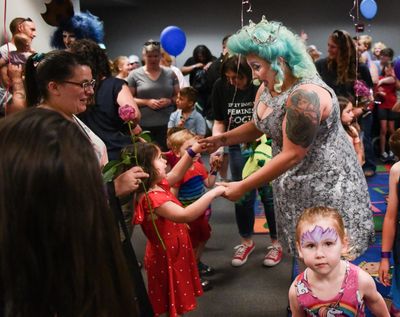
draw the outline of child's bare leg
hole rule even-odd
[[[195,254],[197,262],[200,262],[202,254],[203,254],[205,248],[206,242],[199,242],[198,245],[194,251],[195,251]]]

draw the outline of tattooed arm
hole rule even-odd
[[[229,199],[234,201],[240,198],[243,194],[268,182],[276,178],[292,168],[300,162],[307,153],[310,146],[313,142],[318,131],[321,119],[325,117],[330,110],[320,106],[322,102],[324,105],[331,104],[331,98],[329,93],[320,88],[313,85],[305,85],[293,92],[287,102],[287,113],[282,125],[283,141],[282,151],[269,162],[256,172],[240,182],[233,182],[226,184],[225,196]]]
[[[294,92],[291,96],[288,104],[285,123],[284,121],[286,135],[289,140],[296,145],[300,146],[305,149],[309,147],[312,143],[318,130],[321,117],[320,106],[320,101],[316,92],[299,89]]]

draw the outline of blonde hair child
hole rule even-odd
[[[289,290],[290,309],[293,317],[306,316],[329,316],[338,314],[342,316],[365,316],[364,302],[376,317],[389,317],[389,313],[383,298],[378,292],[374,281],[368,273],[347,261],[342,259],[348,248],[348,239],[345,232],[343,221],[337,210],[327,207],[313,207],[305,210],[298,219],[296,230],[296,244],[299,255],[306,265],[306,269],[296,277]]]
[[[188,206],[202,197],[207,189],[215,185],[217,170],[217,166],[212,166],[209,174],[206,168],[198,156],[194,161],[192,165],[186,172],[182,180],[176,184],[173,192],[179,200],[184,206]],[[211,206],[207,206],[199,217],[193,221],[188,223],[190,229],[189,233],[191,241],[195,254],[201,276],[212,275],[215,270],[201,261],[201,257],[203,253],[205,246],[211,235],[211,228],[208,221],[211,214]],[[196,136],[188,130],[184,129],[170,135],[168,142],[175,156],[179,159],[185,155],[186,149],[196,142]],[[204,290],[210,289],[211,285],[208,280],[202,279],[202,285]]]

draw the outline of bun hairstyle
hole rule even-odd
[[[87,62],[71,52],[55,50],[45,54],[41,53],[37,53],[30,56],[27,61],[25,67],[25,87],[28,107],[37,106],[42,99],[46,99],[48,96],[47,84],[52,81],[57,82],[62,82],[73,77],[75,67],[82,65],[90,66]]]

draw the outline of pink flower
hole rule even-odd
[[[364,82],[360,80],[356,80],[354,84],[354,89],[356,96],[369,96],[370,94],[370,89]]]
[[[118,112],[119,116],[123,121],[128,122],[134,121],[136,118],[136,113],[135,109],[131,106],[127,104],[126,105],[119,107]]]

